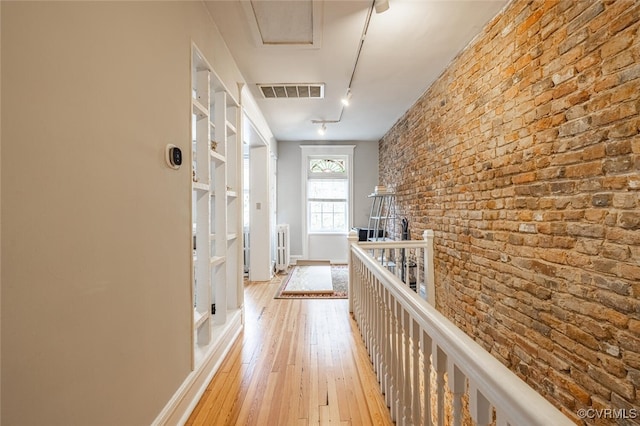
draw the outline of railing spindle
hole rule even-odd
[[[411,330],[412,354],[411,358],[412,362],[410,370],[412,373],[412,380],[411,393],[412,399],[411,403],[412,407],[411,412],[411,424],[420,424],[420,367],[420,350],[419,346],[420,338],[420,328],[418,324],[415,320],[411,320]]]
[[[404,383],[402,399],[402,405],[404,408],[403,416],[404,424],[412,424],[411,419],[411,403],[412,399],[411,394],[411,374],[410,370],[411,366],[411,358],[412,354],[411,345],[410,320],[410,313],[404,308],[402,309],[403,335],[403,373]]]
[[[445,422],[445,414],[444,395],[445,393],[444,376],[447,366],[447,356],[439,347],[435,341],[434,343],[434,348],[432,355],[434,358],[434,362],[436,373],[437,410],[438,426],[444,426]]]
[[[496,426],[530,425],[535,426],[568,426],[574,423],[471,338],[435,309],[436,303],[434,272],[433,230],[426,230],[421,241],[358,242],[350,234],[349,308],[357,324],[393,419],[399,425],[458,425],[470,419],[472,423],[483,426],[492,424],[494,409]],[[469,406],[462,405],[462,395],[469,391]],[[445,406],[447,388],[451,391],[451,404]],[[416,285],[415,291],[410,291],[412,275]],[[426,300],[421,292],[421,288],[425,288]],[[435,386],[430,380],[435,374]]]
[[[400,333],[398,322],[398,306],[395,298],[391,295],[391,360],[390,358],[391,365],[391,418],[396,421],[398,421],[399,394],[398,390],[400,379],[399,353],[398,348],[400,344],[398,340]]]
[[[470,384],[469,399],[469,406],[471,417],[477,426],[485,426],[491,424],[492,420],[492,408],[489,402],[473,383]]]
[[[383,306],[382,295],[384,287],[379,281],[376,282],[375,299],[375,313],[374,311],[375,319],[375,351],[376,351],[374,364],[374,369],[377,375],[379,381],[380,381],[381,363],[382,342],[384,337],[382,332],[383,318]]]
[[[392,393],[390,364],[391,356],[391,350],[392,340],[391,336],[392,332],[391,323],[392,319],[391,306],[391,296],[389,291],[385,288],[383,299],[384,301],[384,310],[386,316],[384,320],[384,337],[383,364],[384,362],[383,373],[383,391],[385,394],[385,402],[389,408],[391,405],[391,397]]]
[[[422,416],[423,420],[422,424],[427,425],[433,425],[432,417],[431,390],[432,352],[433,342],[430,336],[424,330],[422,331],[421,346],[423,357],[423,367],[422,382],[424,395],[423,396],[423,403],[424,407]]]
[[[448,370],[447,375],[449,388],[452,394],[453,398],[452,404],[453,408],[452,412],[453,420],[453,426],[462,426],[462,396],[465,391],[466,381],[466,377],[452,359],[448,358]]]

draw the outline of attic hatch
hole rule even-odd
[[[257,84],[264,98],[268,99],[289,98],[299,98],[320,99],[324,99],[324,83],[318,83],[314,84]]]

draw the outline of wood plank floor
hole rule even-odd
[[[245,286],[245,305],[246,313],[245,330],[216,374],[186,424],[191,425],[301,425],[331,424],[352,425],[389,425],[393,424],[381,394],[370,362],[355,323],[348,312],[348,301],[339,299],[273,299],[284,275],[279,275],[270,282],[248,282]]]

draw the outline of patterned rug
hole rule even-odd
[[[326,299],[344,299],[348,298],[348,265],[331,265],[331,278],[334,291],[322,293],[297,291],[294,293],[287,293],[286,290],[292,279],[299,275],[295,273],[296,265],[291,268],[286,276],[283,275],[282,283],[277,292],[275,298],[278,299],[307,298]]]

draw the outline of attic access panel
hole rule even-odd
[[[250,0],[240,2],[249,26],[249,30],[257,47],[284,48],[294,46],[298,48],[321,48],[322,28],[323,2],[318,0],[297,0],[293,1],[271,0]]]

